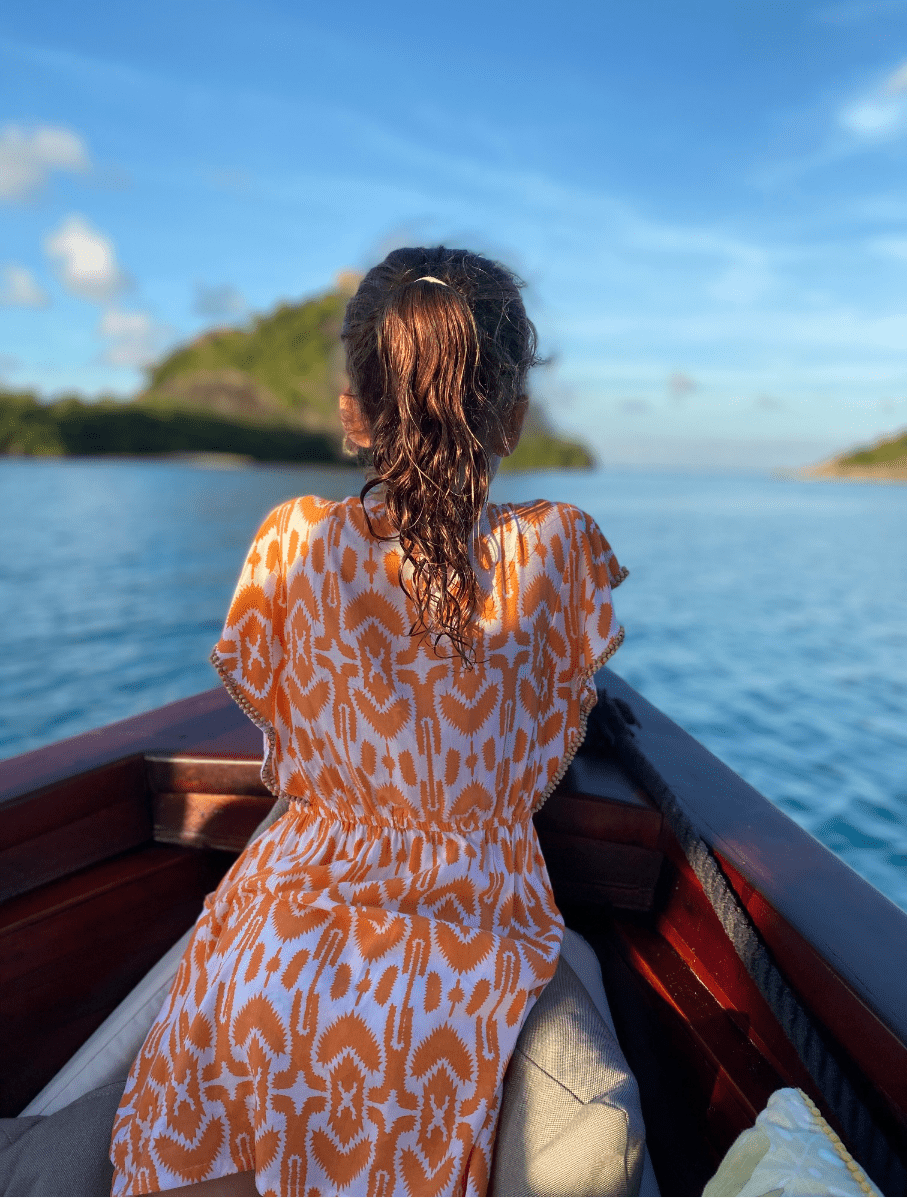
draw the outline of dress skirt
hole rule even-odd
[[[295,805],[241,856],[206,903],[167,1000],[134,1064],[113,1131],[114,1194],[141,1194],[253,1169],[261,1194],[485,1194],[504,1072],[527,1012],[554,971],[563,929],[530,818],[512,828],[489,826],[467,829],[360,821],[310,806]]]

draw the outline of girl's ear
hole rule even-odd
[[[494,447],[496,453],[503,457],[508,456],[515,450],[520,439],[529,404],[528,396],[523,395],[518,397],[510,412],[504,421],[501,431],[499,444]]]
[[[339,398],[339,415],[346,439],[359,448],[369,448],[371,444],[371,434],[360,405],[356,397],[345,391]]]

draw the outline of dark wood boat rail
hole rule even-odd
[[[0,764],[0,1115],[15,1114],[26,1104],[186,928],[272,802],[259,777],[261,736],[220,688]],[[607,754],[581,751],[536,821],[558,901],[569,921],[597,947],[621,1040],[640,1082],[650,1147],[664,1193],[697,1193],[736,1134],[752,1122],[774,1088],[797,1084],[822,1103],[780,1027],[747,975],[658,810]],[[600,687],[629,705],[639,723],[638,742],[720,859],[738,895],[788,980],[829,1037],[877,1121],[907,1158],[907,916],[606,668],[596,679]]]

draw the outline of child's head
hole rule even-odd
[[[521,282],[503,266],[474,253],[440,248],[396,250],[366,275],[348,306],[343,328],[350,385],[364,423],[359,442],[369,444],[374,473],[363,492],[383,484],[388,516],[399,537],[404,556],[413,566],[412,596],[419,610],[413,632],[428,632],[436,646],[441,637],[449,636],[458,655],[470,660],[468,626],[478,603],[477,581],[469,552],[476,524],[486,499],[495,458],[513,450],[525,411],[527,371],[537,362],[535,329],[527,317],[520,294]]]

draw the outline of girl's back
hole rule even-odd
[[[208,899],[170,996],[133,1069],[114,1131],[115,1193],[142,1193],[253,1170],[260,1193],[483,1193],[486,1188],[504,1070],[527,1011],[554,971],[562,930],[531,821],[580,744],[595,694],[590,675],[621,643],[609,593],[624,575],[591,518],[571,507],[540,502],[516,507],[486,505],[488,476],[470,477],[491,448],[465,423],[481,453],[453,454],[447,466],[456,516],[445,495],[435,506],[458,535],[446,547],[425,517],[425,468],[380,441],[383,410],[369,412],[362,337],[350,351],[352,382],[361,382],[354,431],[371,441],[379,486],[340,504],[305,497],[283,505],[267,518],[253,544],[213,659],[232,695],[267,735],[263,777],[273,791],[292,800],[290,811],[247,851]],[[418,364],[427,357],[424,339],[410,363],[408,392],[394,410],[419,401]],[[448,289],[440,279],[415,277],[396,291]],[[422,388],[423,426],[431,390],[442,370],[435,361]],[[379,312],[379,349],[394,321]],[[429,446],[453,435],[428,429]],[[357,334],[355,300],[346,335]],[[463,254],[473,272],[485,261]],[[428,260],[438,274],[451,262]]]
[[[622,576],[608,545],[590,519],[576,508],[542,502],[517,506],[487,506],[480,523],[475,554],[481,602],[474,624],[474,661],[467,666],[457,654],[441,658],[426,639],[407,636],[417,613],[400,585],[400,546],[373,536],[358,498],[335,504],[310,497],[289,502],[268,516],[253,545],[214,659],[232,694],[273,742],[263,770],[273,792],[352,817],[464,830],[523,822],[546,799],[582,738],[582,710],[595,701],[590,673],[620,642],[608,591]],[[386,525],[383,503],[373,494],[365,501],[376,532]]]

